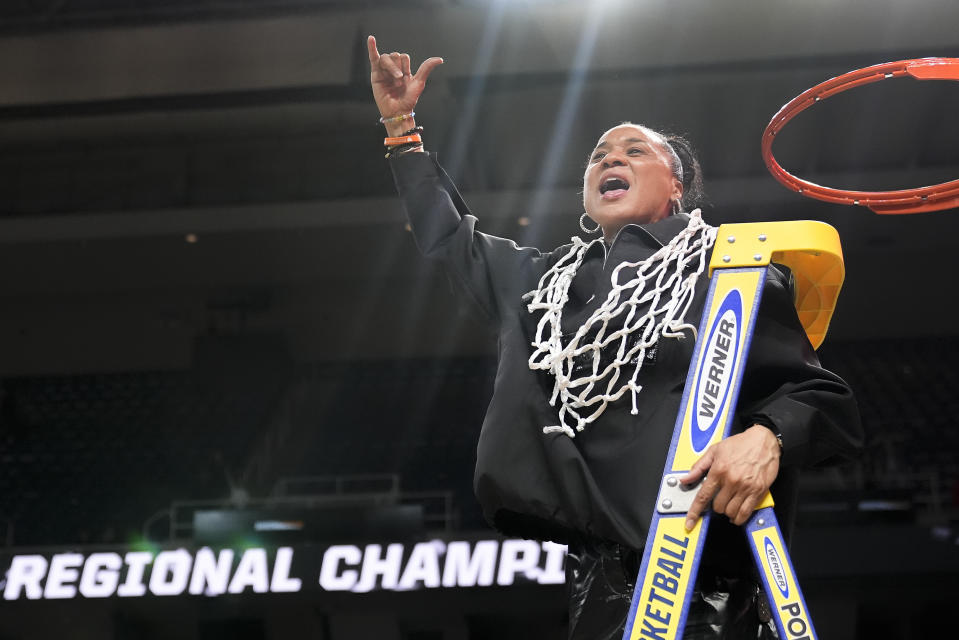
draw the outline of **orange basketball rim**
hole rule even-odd
[[[879,214],[905,214],[940,210],[959,207],[959,180],[911,189],[888,191],[852,191],[826,187],[799,178],[784,170],[773,156],[772,145],[775,137],[790,120],[807,108],[833,95],[859,86],[883,80],[907,76],[919,80],[959,80],[959,58],[921,58],[884,63],[857,70],[835,77],[807,90],[783,106],[767,125],[762,137],[762,155],[768,169],[775,178],[788,188],[806,196],[833,203],[865,206]]]

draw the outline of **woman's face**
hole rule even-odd
[[[654,222],[670,215],[673,201],[681,199],[683,183],[673,175],[671,168],[671,154],[663,147],[666,143],[657,135],[635,125],[620,125],[609,130],[602,136],[591,154],[584,178],[584,207],[589,217],[600,224],[607,239],[611,239],[625,224]]]

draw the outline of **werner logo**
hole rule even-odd
[[[788,585],[781,560],[774,546],[768,537],[763,540],[764,542],[766,559],[772,575],[779,590],[785,599],[789,597],[789,592]]]
[[[733,289],[724,298],[708,331],[708,337],[701,354],[697,369],[697,376],[694,387],[695,391],[692,421],[692,444],[695,452],[700,453],[705,449],[719,424],[721,409],[724,405],[729,392],[739,350],[740,334],[740,327],[742,323],[742,297],[738,290]]]

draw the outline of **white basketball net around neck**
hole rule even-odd
[[[612,288],[606,299],[577,330],[571,339],[563,345],[561,325],[563,309],[569,298],[569,288],[589,246],[576,236],[572,238],[573,248],[539,279],[538,288],[526,294],[529,312],[545,311],[538,323],[529,364],[530,369],[548,371],[556,378],[550,404],[560,401],[559,425],[543,427],[544,433],[561,432],[573,437],[601,415],[609,403],[618,400],[627,391],[632,392],[632,414],[638,414],[637,396],[643,387],[636,383],[648,350],[656,344],[659,336],[682,338],[684,328],[696,333],[696,327],[684,321],[692,300],[697,280],[705,269],[707,253],[714,243],[717,229],[706,224],[697,208],[691,213],[688,225],[668,244],[643,261],[619,263],[611,274]],[[633,366],[632,376],[627,379],[620,369],[631,362]],[[590,362],[588,371],[575,372],[576,363]],[[609,330],[610,321],[622,317],[620,328]],[[605,365],[602,356],[604,350],[607,355]],[[683,275],[691,267],[694,272]]]

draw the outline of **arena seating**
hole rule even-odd
[[[151,372],[10,379],[3,381],[0,440],[0,515],[12,529],[12,541],[18,545],[127,541],[138,535],[146,518],[176,499],[223,497],[230,494],[229,477],[241,469],[286,380],[274,361],[243,357],[250,349],[234,351],[247,367],[226,360],[221,366],[201,366],[191,372]]]

